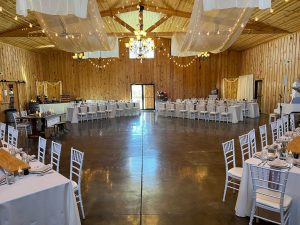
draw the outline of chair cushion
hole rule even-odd
[[[97,113],[107,113],[104,111],[97,111]]]
[[[73,189],[76,190],[78,189],[78,184],[74,181],[73,180],[71,181]]]
[[[79,113],[77,114],[81,116],[88,115],[86,113]]]
[[[210,112],[210,114],[215,115],[219,114],[219,112]]]
[[[272,195],[273,196],[280,197],[280,193],[278,192],[277,192],[262,188],[260,188],[256,191],[260,193],[257,193],[256,194],[256,202],[262,204],[276,209],[280,209],[280,199],[275,198],[268,196],[262,194],[264,194]],[[284,195],[284,199],[283,203],[284,209],[285,210],[290,206],[292,202],[292,198],[288,195]]]
[[[175,111],[175,109],[168,109],[168,111]]]
[[[190,113],[197,113],[199,111],[195,110],[190,110]]]
[[[226,112],[222,112],[221,115],[226,116],[230,115],[231,113]]]
[[[180,112],[187,112],[187,110],[180,110]]]
[[[201,114],[207,114],[209,112],[207,111],[200,111]]]
[[[243,171],[243,168],[239,167],[233,167],[235,168],[231,168],[228,172],[230,176],[238,179],[241,179]]]

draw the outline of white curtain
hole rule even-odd
[[[195,0],[191,17],[187,32],[182,34],[177,34],[175,37],[179,47],[178,48],[182,53],[187,52],[207,52],[218,53],[226,50],[235,42],[242,32],[252,14],[254,7],[259,6],[259,4],[249,4],[255,0],[241,0],[245,4],[227,4],[228,1],[222,0],[224,3],[220,3],[221,0],[212,1],[215,3],[206,7],[212,10],[207,11],[204,10],[204,0]],[[231,8],[223,7],[226,5]],[[242,6],[240,7],[236,7],[232,8],[234,6]],[[239,0],[233,1],[238,3]],[[216,3],[222,4],[220,6]]]
[[[88,0],[16,0],[16,10],[17,14],[25,16],[27,16],[28,12],[28,10],[31,10],[36,12],[43,13],[51,15],[65,15],[72,14],[78,16],[76,17],[86,18],[87,16],[87,10]]]
[[[237,99],[239,100],[243,99],[252,100],[254,95],[254,77],[252,73],[251,75],[247,75],[239,76],[238,85],[237,95]]]
[[[218,9],[239,8],[253,8],[258,7],[261,9],[271,8],[271,0],[204,0],[204,11],[206,11]]]
[[[84,52],[84,57],[85,59],[92,58],[119,58],[119,42],[117,37],[109,37],[109,40],[113,43],[115,43],[115,45],[113,49],[109,51],[100,51],[88,52]]]

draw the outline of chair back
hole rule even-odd
[[[6,124],[1,122],[0,123],[0,140],[3,141],[5,140],[6,126]]]
[[[290,128],[292,131],[295,130],[296,126],[295,128],[295,116],[292,112],[292,114],[290,114]]]
[[[268,145],[267,136],[267,129],[266,124],[259,126],[260,137],[261,141],[261,148],[263,148]]]
[[[8,141],[8,146],[11,147],[11,146],[17,148],[18,138],[18,130],[13,127],[8,125],[8,138],[7,143]]]
[[[272,135],[272,142],[275,143],[275,142],[278,138],[278,132],[277,125],[277,121],[274,121],[270,123]]]
[[[280,211],[284,211],[284,198],[287,181],[289,173],[288,169],[282,170],[284,169],[277,169],[266,167],[261,167],[254,165],[250,165],[250,169],[251,173],[253,189],[253,198],[256,198],[258,196],[261,198],[266,198],[270,199],[270,201],[277,203],[279,203],[280,207]]]
[[[52,140],[51,147],[51,164],[53,169],[57,172],[59,172],[59,168],[61,153],[61,144],[57,143],[53,141]]]
[[[83,163],[84,153],[80,151],[75,149],[72,146],[71,150],[71,154],[70,169],[70,180],[72,180],[76,182],[78,186],[79,190],[80,189],[81,177],[82,173],[82,169]]]
[[[15,113],[12,113],[14,119],[15,127],[16,128],[17,128],[17,124],[21,122],[20,120],[20,116],[18,112],[13,112]]]
[[[283,123],[282,119],[279,119],[275,122],[277,122],[277,132],[278,134],[277,133],[278,138],[283,136],[284,134]]]
[[[223,143],[222,142],[224,157],[225,161],[226,173],[232,168],[236,167],[235,154],[235,148],[234,139],[231,140]]]
[[[208,104],[207,107],[207,111],[210,112],[215,112],[216,108],[215,110],[215,105],[213,104]]]
[[[43,137],[39,137],[38,148],[38,161],[43,162],[41,163],[45,164],[46,146],[46,141],[47,143],[46,139],[42,138]]]
[[[78,109],[80,109],[80,113],[85,113],[86,115],[87,111],[87,106],[83,106]]]
[[[251,158],[251,152],[249,138],[248,132],[247,134],[245,134],[241,136],[239,136],[240,147],[241,151],[242,159],[243,165],[244,163],[247,159]]]
[[[255,129],[253,129],[248,133],[249,139],[249,140],[251,151],[251,156],[253,156],[257,151],[256,138]]]
[[[284,134],[289,131],[289,115],[286,115],[282,117],[283,127],[283,134]]]
[[[23,117],[27,116],[27,111],[21,111],[20,113],[21,117]]]

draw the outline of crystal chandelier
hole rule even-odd
[[[148,52],[153,51],[155,47],[154,40],[152,40],[152,38],[147,37],[146,38],[147,34],[143,29],[143,24],[141,21],[139,24],[139,30],[134,31],[135,38],[130,38],[128,43],[125,43],[126,48],[128,49],[136,55],[138,59],[140,59],[142,63],[142,61],[145,57]],[[143,15],[144,6],[140,5],[138,8],[141,15],[142,17]]]

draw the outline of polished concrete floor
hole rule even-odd
[[[245,123],[233,124],[219,123],[158,117],[152,112],[145,112],[139,117],[129,117],[68,125],[70,132],[56,140],[64,145],[61,162],[61,173],[69,177],[69,166],[70,148],[74,147],[85,152],[84,161],[84,171],[82,185],[82,190],[86,219],[82,221],[82,225],[136,225],[140,224],[147,225],[196,225],[200,224],[223,225],[243,225],[249,223],[249,218],[240,218],[235,215],[234,210],[237,194],[229,190],[225,204],[221,201],[224,187],[225,173],[224,161],[221,143],[230,139],[234,138],[236,142],[236,149],[239,150],[238,141],[238,136],[247,132],[254,127],[257,131],[258,125],[266,122],[264,115],[259,119],[248,119]]]

